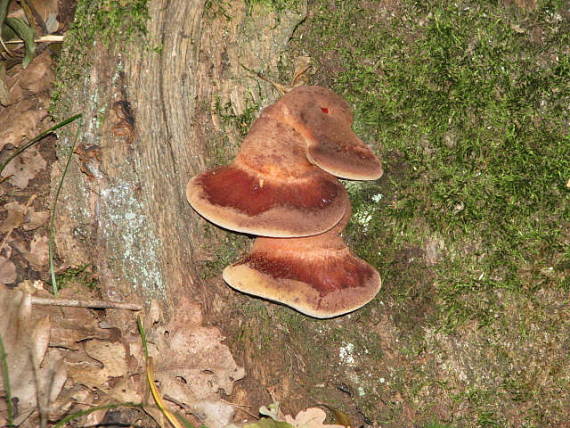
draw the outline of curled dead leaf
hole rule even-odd
[[[162,394],[189,408],[207,426],[226,426],[233,416],[234,410],[232,406],[220,400],[220,391],[231,394],[234,382],[244,377],[245,373],[243,368],[237,366],[227,346],[222,344],[223,338],[218,328],[201,326],[201,311],[199,306],[182,298],[177,307],[178,311],[167,325],[153,329],[148,333],[149,351],[155,362],[155,380],[159,382]]]
[[[25,205],[19,203],[15,201],[5,204],[4,206],[7,212],[7,216],[5,220],[0,224],[0,233],[6,233],[14,229],[19,227],[24,221],[24,217],[26,209]]]
[[[48,262],[48,249],[49,241],[47,236],[35,235],[30,244],[30,248],[28,251],[23,243],[17,244],[18,249],[24,256],[29,263],[32,268],[37,271],[41,271],[47,268]]]
[[[57,19],[59,11],[58,4],[58,0],[27,0],[26,4],[27,3],[34,9],[35,13],[42,22],[45,27],[46,32],[49,34],[57,31],[59,27],[59,23]]]
[[[49,211],[27,211],[29,212],[25,215],[23,229],[27,231],[35,230],[39,227],[47,224],[49,217]]]
[[[299,412],[294,419],[290,415],[285,416],[285,421],[297,428],[345,428],[345,425],[339,425],[325,424],[326,414],[322,409],[318,408],[309,408]]]
[[[36,94],[45,91],[49,89],[55,76],[52,69],[53,63],[49,51],[46,51],[33,59],[29,66],[24,69],[19,65],[15,67],[18,70],[12,76],[6,79],[6,82],[10,92],[10,103],[13,104],[21,100],[29,94]]]

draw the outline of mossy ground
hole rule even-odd
[[[244,315],[241,340],[247,340],[260,363],[274,353],[275,344],[280,344],[281,364],[299,372],[296,388],[291,387],[291,403],[299,390],[314,400],[344,409],[362,422],[372,421],[382,426],[562,426],[570,412],[570,358],[568,351],[570,268],[570,192],[567,184],[570,178],[570,11],[564,1],[539,1],[536,7],[520,8],[510,2],[393,0],[389,1],[317,0],[310,2],[309,16],[295,34],[294,50],[311,55],[319,67],[313,83],[329,87],[345,97],[355,108],[355,130],[384,160],[385,176],[376,182],[347,183],[355,214],[344,236],[356,253],[379,269],[385,285],[377,298],[362,310],[337,320],[313,321],[284,308],[244,298],[236,310]],[[284,376],[276,367],[276,379]]]
[[[542,328],[562,342],[567,331],[568,249],[570,154],[569,112],[570,90],[570,15],[561,2],[540,2],[535,10],[525,10],[494,2],[396,2],[322,1],[314,3],[312,13],[302,30],[304,40],[298,45],[312,54],[321,65],[319,81],[345,96],[355,106],[355,129],[365,140],[378,142],[374,148],[385,160],[386,176],[377,183],[349,184],[355,214],[346,236],[357,253],[380,269],[386,285],[379,299],[387,302],[398,333],[406,335],[411,352],[453,361],[454,367],[439,367],[440,374],[427,371],[416,380],[437,389],[470,409],[450,418],[453,422],[483,425],[539,426],[560,420],[566,412],[555,397],[568,382],[569,360],[560,346],[542,362],[531,348],[545,346]],[[548,373],[547,387],[536,381],[528,370]],[[549,305],[559,308],[548,315]],[[443,340],[431,341],[431,333]]]

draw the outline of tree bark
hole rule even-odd
[[[110,300],[139,301],[161,300],[166,308],[174,308],[181,295],[203,296],[195,265],[204,244],[202,234],[203,222],[186,202],[185,187],[188,179],[216,161],[207,157],[211,151],[211,135],[224,145],[215,149],[230,159],[240,141],[236,129],[225,127],[216,118],[215,106],[231,105],[234,115],[243,113],[248,98],[262,107],[278,95],[270,85],[257,79],[247,69],[259,71],[274,77],[294,28],[304,17],[305,5],[278,13],[266,6],[257,5],[255,10],[248,9],[244,2],[232,2],[220,10],[205,10],[205,0],[151,0],[149,6],[148,36],[142,42],[107,48],[98,41],[91,49],[91,64],[82,84],[67,89],[64,96],[84,116],[72,168],[66,177],[58,207],[57,249],[60,257],[68,265],[92,264],[97,270],[103,295]],[[73,137],[68,135],[60,140],[60,166],[64,160],[65,148],[70,146]],[[55,167],[55,177],[62,171]]]
[[[70,82],[60,98],[62,105],[71,105],[70,110],[60,115],[82,112],[83,118],[78,130],[69,130],[61,135],[58,145],[58,162],[52,170],[52,187],[56,188],[74,138],[78,135],[73,161],[65,178],[57,209],[57,253],[64,266],[92,265],[98,276],[102,299],[111,301],[144,304],[149,327],[156,331],[155,321],[162,319],[162,331],[181,334],[196,328],[201,338],[205,330],[185,320],[202,318],[220,298],[213,287],[208,287],[200,280],[199,265],[224,234],[199,217],[186,201],[185,188],[190,177],[214,165],[231,161],[241,140],[238,127],[224,120],[224,115],[238,117],[255,106],[258,110],[280,96],[273,87],[247,70],[254,70],[276,79],[279,65],[287,62],[285,49],[294,29],[304,17],[307,4],[278,12],[260,2],[249,8],[244,2],[214,2],[219,9],[205,9],[205,0],[149,0],[148,34],[137,43],[111,43],[110,47],[96,40],[94,46],[85,46],[90,63],[79,83]],[[209,349],[179,349],[200,361],[209,361],[211,349],[216,349],[217,360],[227,361],[227,369],[213,375],[214,368],[195,374],[209,386],[209,376],[218,379],[207,392],[199,383],[189,381],[184,387],[188,394],[186,402],[194,412],[203,413],[202,422],[218,427],[235,409],[219,398],[218,384],[229,395],[232,384],[243,376],[243,370],[237,367],[224,344]],[[106,313],[106,323],[136,336],[132,314],[112,310]],[[77,69],[72,52],[77,46],[64,47],[59,66]],[[224,416],[218,415],[212,406],[199,404],[215,398]],[[252,402],[242,388],[238,393],[240,402]],[[212,332],[207,334],[211,341],[223,340],[221,333]],[[154,302],[162,308],[158,316]],[[186,342],[195,341],[190,332]],[[191,401],[200,396],[200,403]]]

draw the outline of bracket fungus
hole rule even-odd
[[[258,236],[248,256],[224,270],[223,277],[230,286],[240,291],[283,303],[313,317],[328,318],[351,312],[369,302],[380,289],[381,281],[378,272],[370,265],[352,254],[340,236],[351,215],[351,207],[346,190],[336,177],[360,180],[378,179],[382,174],[381,162],[368,146],[352,132],[352,115],[348,103],[328,89],[315,86],[300,86],[293,89],[274,104],[265,108],[252,126],[233,162],[193,177],[186,187],[187,199],[195,210],[208,220],[224,228]]]
[[[305,156],[304,140],[294,129],[268,116],[265,109],[254,123],[234,161],[229,165],[210,170],[191,179],[187,186],[187,198],[195,210],[207,219],[220,226],[235,231],[262,236],[285,237],[307,236],[322,233],[330,229],[342,218],[348,198],[346,190],[336,178],[310,163]]]
[[[316,86],[301,86],[292,90],[281,98],[273,107],[271,116],[288,124],[301,134],[305,140],[307,159],[313,164],[335,176],[348,179],[359,180],[372,180],[380,178],[383,171],[379,160],[372,151],[352,130],[353,117],[348,103],[335,93],[325,88]]]
[[[223,278],[231,287],[242,292],[285,304],[307,315],[317,318],[330,318],[351,312],[361,307],[374,298],[381,286],[381,280],[377,271],[370,265],[352,254],[340,235],[348,223],[351,213],[350,203],[342,220],[331,230],[321,235],[299,238],[271,238],[261,237],[256,239],[250,252],[240,261],[224,269]]]

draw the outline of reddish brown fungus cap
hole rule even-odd
[[[209,171],[192,178],[187,186],[187,198],[195,210],[207,219],[222,227],[236,231],[263,236],[282,237],[309,236],[325,232],[337,224],[344,214],[348,197],[345,189],[336,178],[311,164],[306,158],[303,138],[292,128],[263,114],[252,127],[233,163]]]
[[[377,179],[383,174],[381,163],[372,151],[352,130],[352,124],[353,120],[349,105],[342,98],[326,88],[315,86],[302,86],[292,90],[277,102],[271,112],[272,116],[292,126],[305,140],[306,156],[311,163],[336,176],[349,179],[364,180]]]
[[[223,273],[224,280],[233,288],[242,292],[285,304],[307,315],[317,318],[328,318],[338,316],[358,309],[374,298],[381,286],[381,280],[378,273],[372,266],[353,255],[339,235],[350,217],[350,206],[345,217],[335,228],[323,234],[304,238],[281,239],[277,238],[257,238],[249,254],[239,262],[227,267]]]

